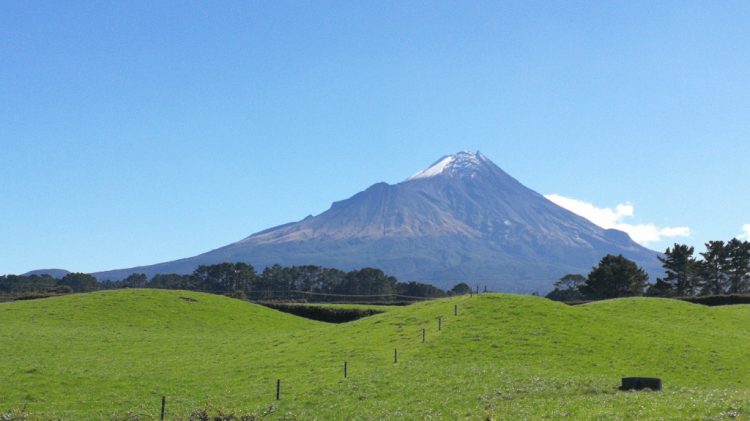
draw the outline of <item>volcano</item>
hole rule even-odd
[[[121,279],[132,273],[190,273],[200,264],[242,261],[261,269],[272,264],[291,265],[311,264],[348,270],[364,267],[377,267],[403,281],[422,281],[446,288],[460,282],[485,286],[494,291],[517,292],[549,291],[556,280],[568,273],[587,274],[605,254],[622,254],[653,274],[659,272],[658,253],[636,244],[625,232],[603,228],[553,203],[540,194],[524,186],[479,152],[461,152],[442,157],[432,165],[397,184],[378,183],[347,199],[335,203],[324,213],[253,234],[239,241],[197,256],[154,265],[96,273],[97,279]]]

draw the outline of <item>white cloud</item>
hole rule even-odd
[[[665,227],[660,229],[661,235],[665,237],[686,237],[690,236],[691,232],[689,227],[680,226],[682,227]]]
[[[742,227],[742,232],[743,233],[738,236],[739,239],[746,240],[750,241],[750,224],[744,224]]]
[[[600,227],[607,229],[617,229],[628,233],[632,239],[640,244],[645,245],[668,238],[689,236],[691,232],[689,227],[660,227],[654,224],[631,224],[624,222],[625,219],[633,217],[635,213],[635,207],[629,203],[619,204],[613,208],[600,208],[591,203],[555,194],[544,195],[549,200],[589,220]],[[743,226],[746,234],[750,237],[750,224]]]

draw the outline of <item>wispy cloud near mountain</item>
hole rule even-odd
[[[588,202],[555,194],[550,194],[544,196],[556,204],[587,219],[603,228],[620,230],[629,234],[632,239],[642,245],[646,245],[660,241],[664,239],[678,237],[688,237],[691,233],[690,228],[685,226],[671,227],[660,227],[654,224],[631,224],[624,221],[635,216],[635,207],[629,203],[618,204],[614,208],[600,207]],[[750,224],[744,227],[750,229]]]
[[[742,227],[742,233],[737,237],[744,240],[750,240],[750,224],[744,224]]]

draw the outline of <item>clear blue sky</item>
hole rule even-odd
[[[281,2],[96,2],[6,1],[0,22],[0,273],[19,273],[38,268],[58,267],[76,271],[96,271],[154,263],[193,255],[233,242],[256,231],[325,211],[332,201],[344,199],[378,181],[399,182],[446,154],[462,150],[479,150],[524,184],[544,194],[554,193],[609,209],[627,201],[636,207],[629,223],[690,227],[690,237],[656,241],[649,246],[660,250],[672,240],[698,245],[712,239],[730,239],[750,223],[750,24],[750,3],[745,1],[433,2]]]

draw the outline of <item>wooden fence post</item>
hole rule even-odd
[[[281,380],[279,379],[277,379],[276,390],[276,400],[280,400],[280,388]]]
[[[439,316],[438,319],[438,330],[441,331],[442,327],[442,316]]]
[[[422,330],[422,343],[424,343],[425,342],[426,330],[424,327]]]
[[[394,349],[394,364],[397,363],[398,359],[398,356],[397,349]]]
[[[346,361],[344,363],[344,378],[347,378],[348,372],[347,374],[348,369],[348,365]]]
[[[165,418],[165,411],[166,397],[164,396],[163,395],[161,405],[161,409],[160,420],[164,420]]]

